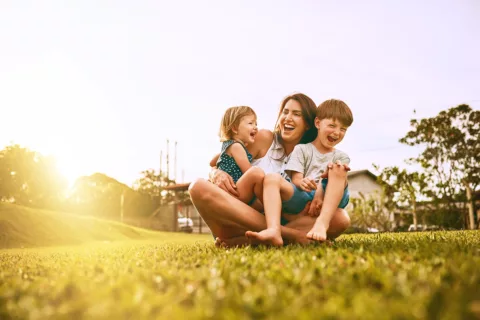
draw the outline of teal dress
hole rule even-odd
[[[235,183],[237,182],[242,175],[242,173],[239,167],[235,161],[234,158],[227,154],[226,151],[232,144],[236,143],[240,143],[244,149],[247,155],[247,158],[251,164],[253,157],[248,151],[243,144],[237,141],[233,140],[227,140],[222,143],[222,147],[220,156],[217,162],[217,168],[222,170],[229,174],[232,178]]]

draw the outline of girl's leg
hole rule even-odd
[[[247,170],[237,182],[236,184],[239,195],[239,199],[243,202],[248,204],[252,199],[254,195],[263,203],[263,182],[265,175],[262,169],[256,167],[252,167]]]
[[[321,211],[319,216],[316,220],[314,225],[307,234],[307,238],[323,242],[327,240],[327,232],[329,229],[331,221],[337,210],[343,195],[346,181],[347,173],[342,164],[340,165],[334,164],[332,169],[329,169],[328,174],[328,182]]]
[[[290,199],[293,195],[294,191],[292,185],[278,174],[267,174],[264,179],[264,204],[267,228],[260,232],[247,231],[245,235],[249,238],[254,239],[262,243],[277,246],[282,246],[283,244],[280,220],[281,220],[282,200]]]
[[[265,217],[255,210],[208,181],[200,179],[191,184],[189,190],[190,196],[192,201],[199,213],[215,235],[224,240],[242,237],[247,245],[249,241],[245,236],[245,232],[248,230],[260,231],[266,228]],[[305,232],[289,228],[281,227],[282,235],[289,243],[308,243]]]

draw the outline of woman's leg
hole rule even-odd
[[[244,233],[248,230],[260,231],[266,228],[265,217],[255,210],[208,181],[200,179],[191,184],[189,190],[191,199],[199,213],[215,235],[224,240],[233,238],[244,237],[245,244],[249,242]],[[308,243],[305,232],[290,228],[281,227],[282,236],[290,243]]]
[[[347,212],[343,209],[337,208],[330,222],[329,230],[328,228],[327,233],[327,239],[333,240],[342,234],[350,225],[350,218]],[[285,226],[287,227],[296,229],[302,231],[306,233],[309,232],[317,219],[317,217],[315,217],[304,215],[302,215],[291,221]]]
[[[343,165],[334,164],[332,168],[328,172],[328,183],[326,189],[323,203],[319,217],[316,219],[315,223],[311,229],[307,234],[307,238],[319,241],[325,241],[327,238],[327,231],[329,230],[331,221],[337,211],[338,207],[343,195],[347,177],[347,173]]]

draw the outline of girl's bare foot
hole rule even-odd
[[[313,240],[321,242],[325,242],[327,239],[327,231],[328,227],[327,227],[321,222],[317,220],[314,225],[312,229],[307,233],[307,238]]]
[[[252,239],[252,241],[256,241],[260,243],[260,244],[276,246],[283,246],[283,238],[282,240],[280,229],[274,228],[269,228],[259,232],[248,231],[244,234],[248,239]]]

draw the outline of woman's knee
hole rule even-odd
[[[342,164],[341,166],[337,165],[334,164],[332,168],[328,170],[328,179],[346,179],[347,176],[347,172],[344,166]]]
[[[337,228],[343,231],[347,229],[351,225],[351,221],[349,216],[347,212],[343,209],[339,209],[337,223]]]
[[[206,192],[209,187],[211,187],[211,183],[203,179],[197,179],[197,180],[191,183],[188,190],[191,198],[194,203],[199,201],[203,202],[207,200],[210,195],[210,192]]]

